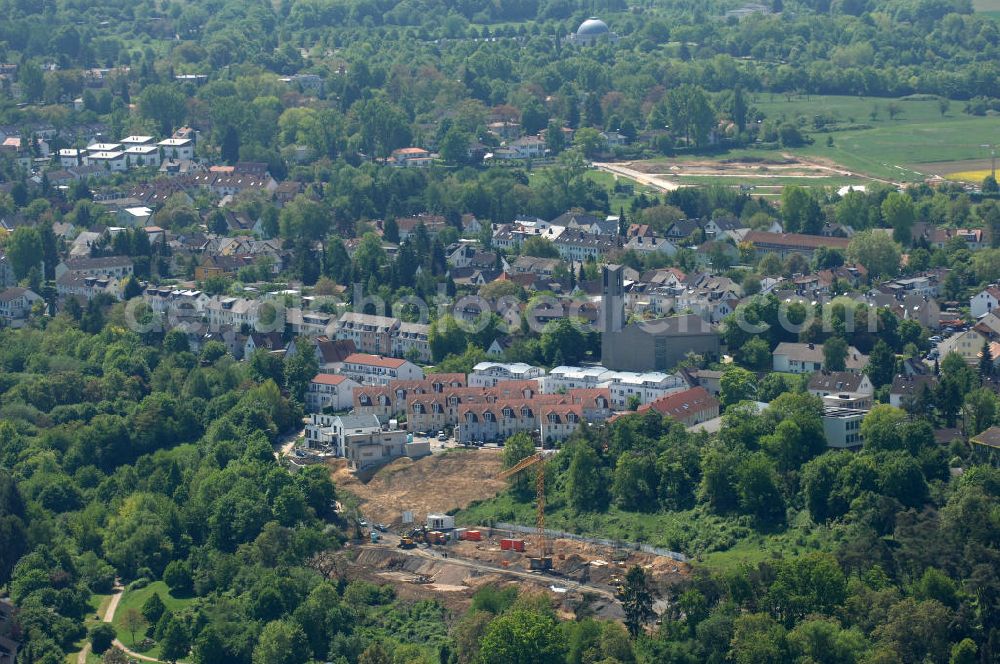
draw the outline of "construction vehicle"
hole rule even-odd
[[[416,547],[415,541],[411,537],[403,535],[400,540],[398,547],[404,549],[411,549]]]
[[[529,565],[531,570],[546,571],[551,570],[552,566],[551,551],[549,547],[545,531],[545,482],[544,465],[545,455],[540,452],[522,460],[512,467],[500,473],[497,479],[507,479],[537,465],[536,474],[536,521],[538,552],[537,557],[529,557]]]

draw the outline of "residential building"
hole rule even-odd
[[[973,457],[980,463],[987,463],[995,467],[1000,466],[1000,427],[993,426],[970,438],[969,441],[971,445]]]
[[[545,375],[545,369],[523,363],[516,363],[506,364],[486,361],[476,364],[473,368],[473,372],[468,375],[468,386],[473,387],[495,387],[499,382],[517,380],[535,380],[541,378]]]
[[[28,319],[35,304],[39,302],[43,302],[43,298],[29,289],[20,287],[12,287],[0,292],[0,324],[12,327],[22,327]]]
[[[397,458],[406,456],[407,440],[407,432],[400,429],[369,431],[358,433],[350,433],[343,436],[344,444],[344,455],[348,460],[350,469],[356,471],[367,469],[387,463]]]
[[[383,427],[379,419],[372,415],[334,415],[312,414],[306,426],[305,439],[307,447],[317,447],[326,446],[331,447],[335,454],[342,457],[346,456],[347,444],[347,436],[353,435],[377,433],[382,431]]]
[[[280,331],[285,328],[284,309],[280,306],[268,301],[251,300],[244,298],[216,296],[209,299],[204,306],[204,312],[210,326],[214,329],[220,329],[224,327],[244,328],[260,332]]]
[[[933,403],[934,396],[938,383],[937,377],[930,375],[899,374],[894,377],[889,393],[889,404],[900,409],[910,400],[923,399],[928,405]]]
[[[687,390],[689,386],[683,377],[662,372],[643,372],[613,371],[603,376],[609,390],[612,406],[616,410],[624,410],[637,403],[641,405],[648,404],[667,395]]]
[[[567,228],[556,237],[553,242],[563,260],[578,262],[583,262],[589,259],[601,261],[609,254],[621,248],[619,236],[595,235],[587,231],[573,230]]]
[[[759,231],[749,231],[744,237],[743,241],[750,243],[759,257],[767,253],[773,253],[783,259],[792,254],[798,254],[810,258],[819,247],[835,248],[845,252],[850,241],[846,238],[828,237],[791,233],[775,233]]]
[[[121,295],[122,291],[121,281],[113,277],[103,276],[88,276],[82,273],[74,272],[66,272],[56,279],[56,289],[57,295],[62,301],[71,296],[84,303],[104,293],[117,301]]]
[[[992,285],[970,298],[970,314],[974,319],[978,319],[1000,306],[1000,286]]]
[[[82,276],[102,276],[123,279],[133,273],[133,262],[131,258],[126,256],[110,256],[106,257],[89,257],[69,258],[58,264],[55,269],[55,274],[57,279],[68,272],[74,272]]]
[[[867,411],[854,409],[831,407],[825,407],[822,419],[827,446],[836,449],[857,449],[861,447],[864,441],[861,431],[861,426]]]
[[[195,141],[190,138],[170,138],[159,141],[158,145],[162,150],[165,159],[180,160],[194,160]]]
[[[983,343],[987,340],[987,336],[974,327],[965,331],[957,333],[941,341],[938,346],[939,355],[941,359],[954,352],[961,356],[970,366],[977,366],[982,352]]]
[[[336,323],[335,335],[338,340],[352,340],[359,352],[401,357],[412,357],[422,362],[430,362],[429,325],[414,323],[404,323],[399,318],[349,312],[345,312]]]
[[[124,172],[128,170],[129,166],[124,152],[118,151],[100,151],[98,152],[89,152],[87,158],[88,165],[96,166],[110,172]]]
[[[69,169],[86,164],[86,160],[85,151],[77,149],[60,149],[58,152],[60,167],[64,169]]]
[[[870,400],[874,393],[874,387],[866,374],[851,371],[837,372],[820,371],[812,376],[807,386],[807,391],[811,394],[822,398],[832,394],[840,395],[847,394],[866,397]]]
[[[320,412],[326,409],[337,411],[350,409],[354,401],[354,389],[360,386],[356,382],[343,375],[320,373],[311,380],[305,397],[305,404],[309,412]]]
[[[822,371],[824,360],[823,346],[811,343],[803,343],[781,342],[775,349],[773,353],[773,370],[779,372],[800,374]],[[868,358],[851,345],[848,350],[845,362],[847,369],[860,372],[866,365]]]
[[[407,360],[362,353],[356,353],[345,358],[341,374],[350,378],[360,385],[388,385],[391,381],[402,380],[418,380],[424,378],[424,373],[420,368]]]
[[[686,426],[694,426],[719,416],[720,402],[701,387],[695,387],[662,397],[640,407],[638,411],[643,412],[650,409],[677,420]]]
[[[143,167],[150,166],[159,168],[160,162],[160,148],[154,145],[134,145],[125,149],[124,153],[127,167]]]
[[[433,161],[433,156],[429,151],[416,147],[408,147],[399,149],[392,151],[389,162],[392,166],[408,168],[420,168],[430,166]]]
[[[331,340],[327,335],[319,335],[312,338],[315,348],[315,353],[320,370],[324,372],[337,373],[342,368],[344,360],[349,356],[357,352],[354,342],[350,340]]]
[[[584,367],[564,366],[559,366],[552,369],[541,381],[543,393],[552,394],[575,389],[589,389],[607,385],[610,381],[608,377],[614,373],[602,366],[588,366]]]

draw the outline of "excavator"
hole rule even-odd
[[[537,511],[536,515],[537,543],[539,553],[537,557],[529,557],[529,565],[532,570],[546,571],[551,570],[552,566],[551,550],[548,543],[545,531],[545,486],[544,461],[546,457],[543,453],[537,453],[522,460],[515,465],[499,474],[498,479],[507,479],[537,465],[536,478],[536,499]]]

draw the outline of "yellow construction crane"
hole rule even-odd
[[[529,558],[531,569],[538,569],[545,570],[550,569],[552,564],[545,531],[545,481],[544,466],[545,454],[537,453],[522,460],[512,467],[500,473],[497,479],[507,479],[519,473],[537,465],[536,478],[536,502],[537,506],[536,523],[539,555],[535,558]]]

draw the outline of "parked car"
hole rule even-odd
[[[446,435],[444,431],[439,431],[437,435],[437,440],[441,442],[444,442],[448,440],[448,436]]]

